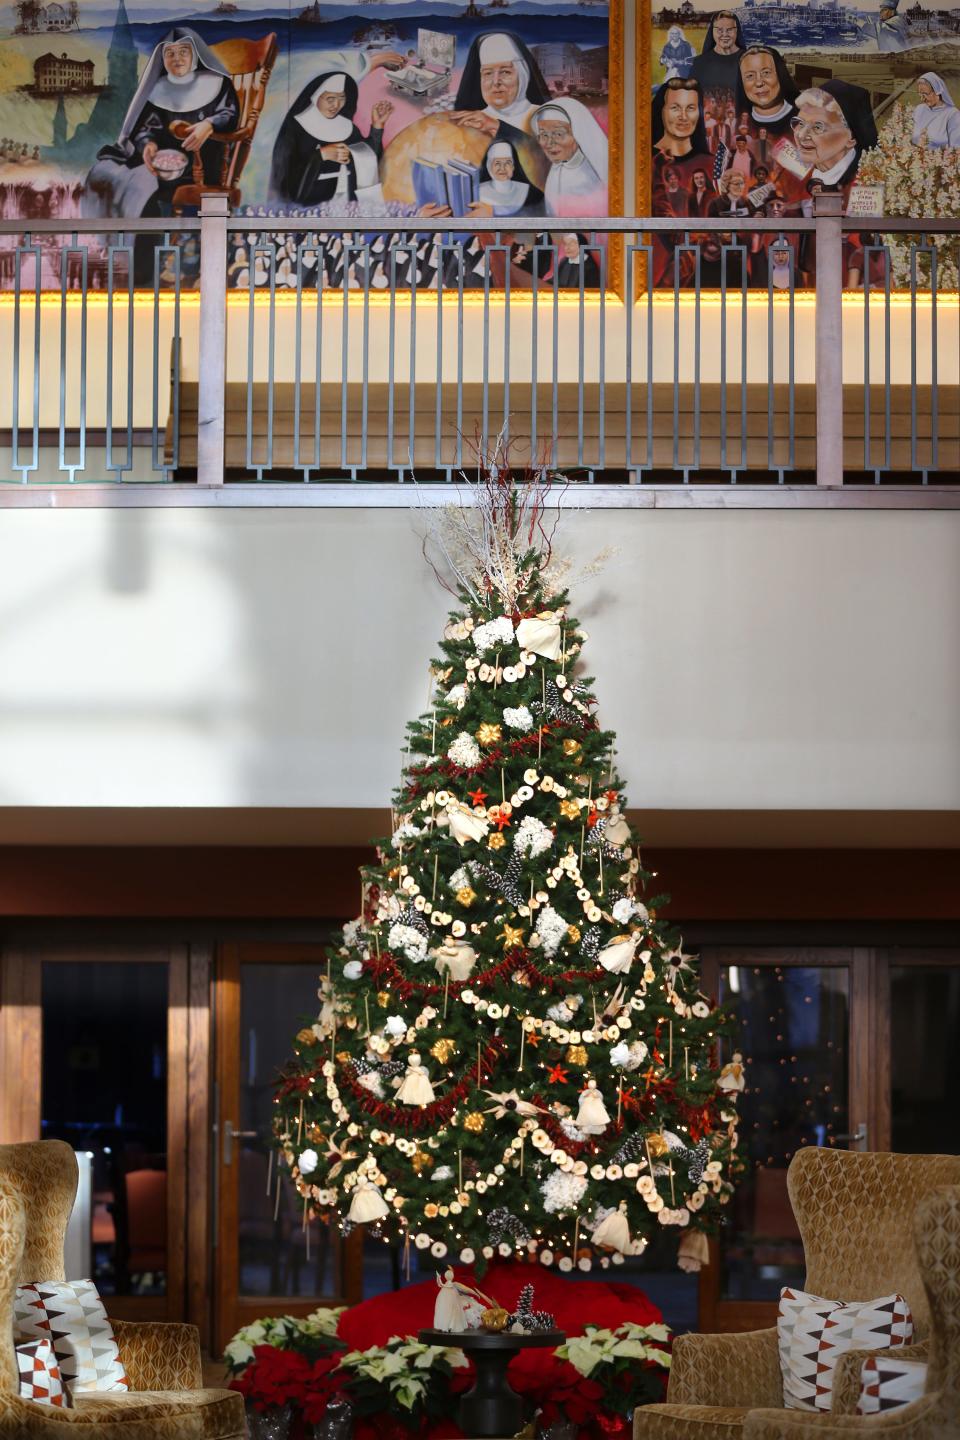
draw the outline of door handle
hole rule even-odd
[[[223,1164],[227,1166],[232,1164],[233,1139],[238,1138],[256,1138],[260,1132],[256,1130],[236,1130],[230,1120],[225,1120],[223,1127]]]
[[[840,1142],[844,1141],[859,1145],[865,1150],[867,1145],[868,1129],[866,1122],[861,1122],[854,1133],[837,1135],[833,1137],[836,1141]]]

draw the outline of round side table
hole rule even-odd
[[[458,1422],[465,1435],[480,1440],[514,1436],[523,1425],[523,1401],[509,1385],[507,1373],[511,1360],[522,1348],[555,1347],[565,1342],[565,1334],[558,1331],[521,1333],[503,1332],[495,1334],[477,1330],[447,1332],[430,1329],[419,1332],[419,1339],[422,1343],[462,1349],[475,1364],[476,1382],[473,1389],[461,1397]]]

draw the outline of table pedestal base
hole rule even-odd
[[[465,1434],[483,1440],[515,1435],[523,1423],[523,1402],[509,1384],[506,1377],[508,1368],[514,1353],[507,1350],[472,1350],[470,1355],[476,1369],[475,1387],[460,1398],[459,1423]]]

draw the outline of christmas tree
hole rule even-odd
[[[599,727],[591,680],[581,673],[585,634],[570,611],[568,567],[555,559],[547,517],[552,486],[535,477],[515,483],[503,455],[479,473],[472,504],[433,511],[427,543],[440,553],[435,567],[458,597],[431,670],[430,708],[408,726],[408,750],[393,813],[393,831],[363,879],[362,914],[346,926],[321,978],[319,1019],[297,1035],[296,1051],[276,1094],[275,1138],[308,1214],[373,1227],[383,1238],[479,1266],[496,1254],[584,1270],[640,1253],[660,1226],[678,1230],[681,1266],[697,1270],[732,1186],[737,1138],[736,1094],[744,1085],[738,1055],[718,1072],[716,1049],[729,1024],[699,991],[696,965],[662,915],[625,814],[624,787],[614,762],[614,734]]]

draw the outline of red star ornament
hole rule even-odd
[[[493,820],[497,827],[498,831],[502,832],[506,828],[510,826],[511,822],[509,817],[499,812]]]
[[[469,800],[474,807],[484,804],[487,798],[487,792],[478,789],[472,792],[467,792]]]
[[[548,1083],[555,1084],[567,1083],[568,1079],[568,1075],[561,1065],[557,1064],[550,1069],[548,1073]]]

